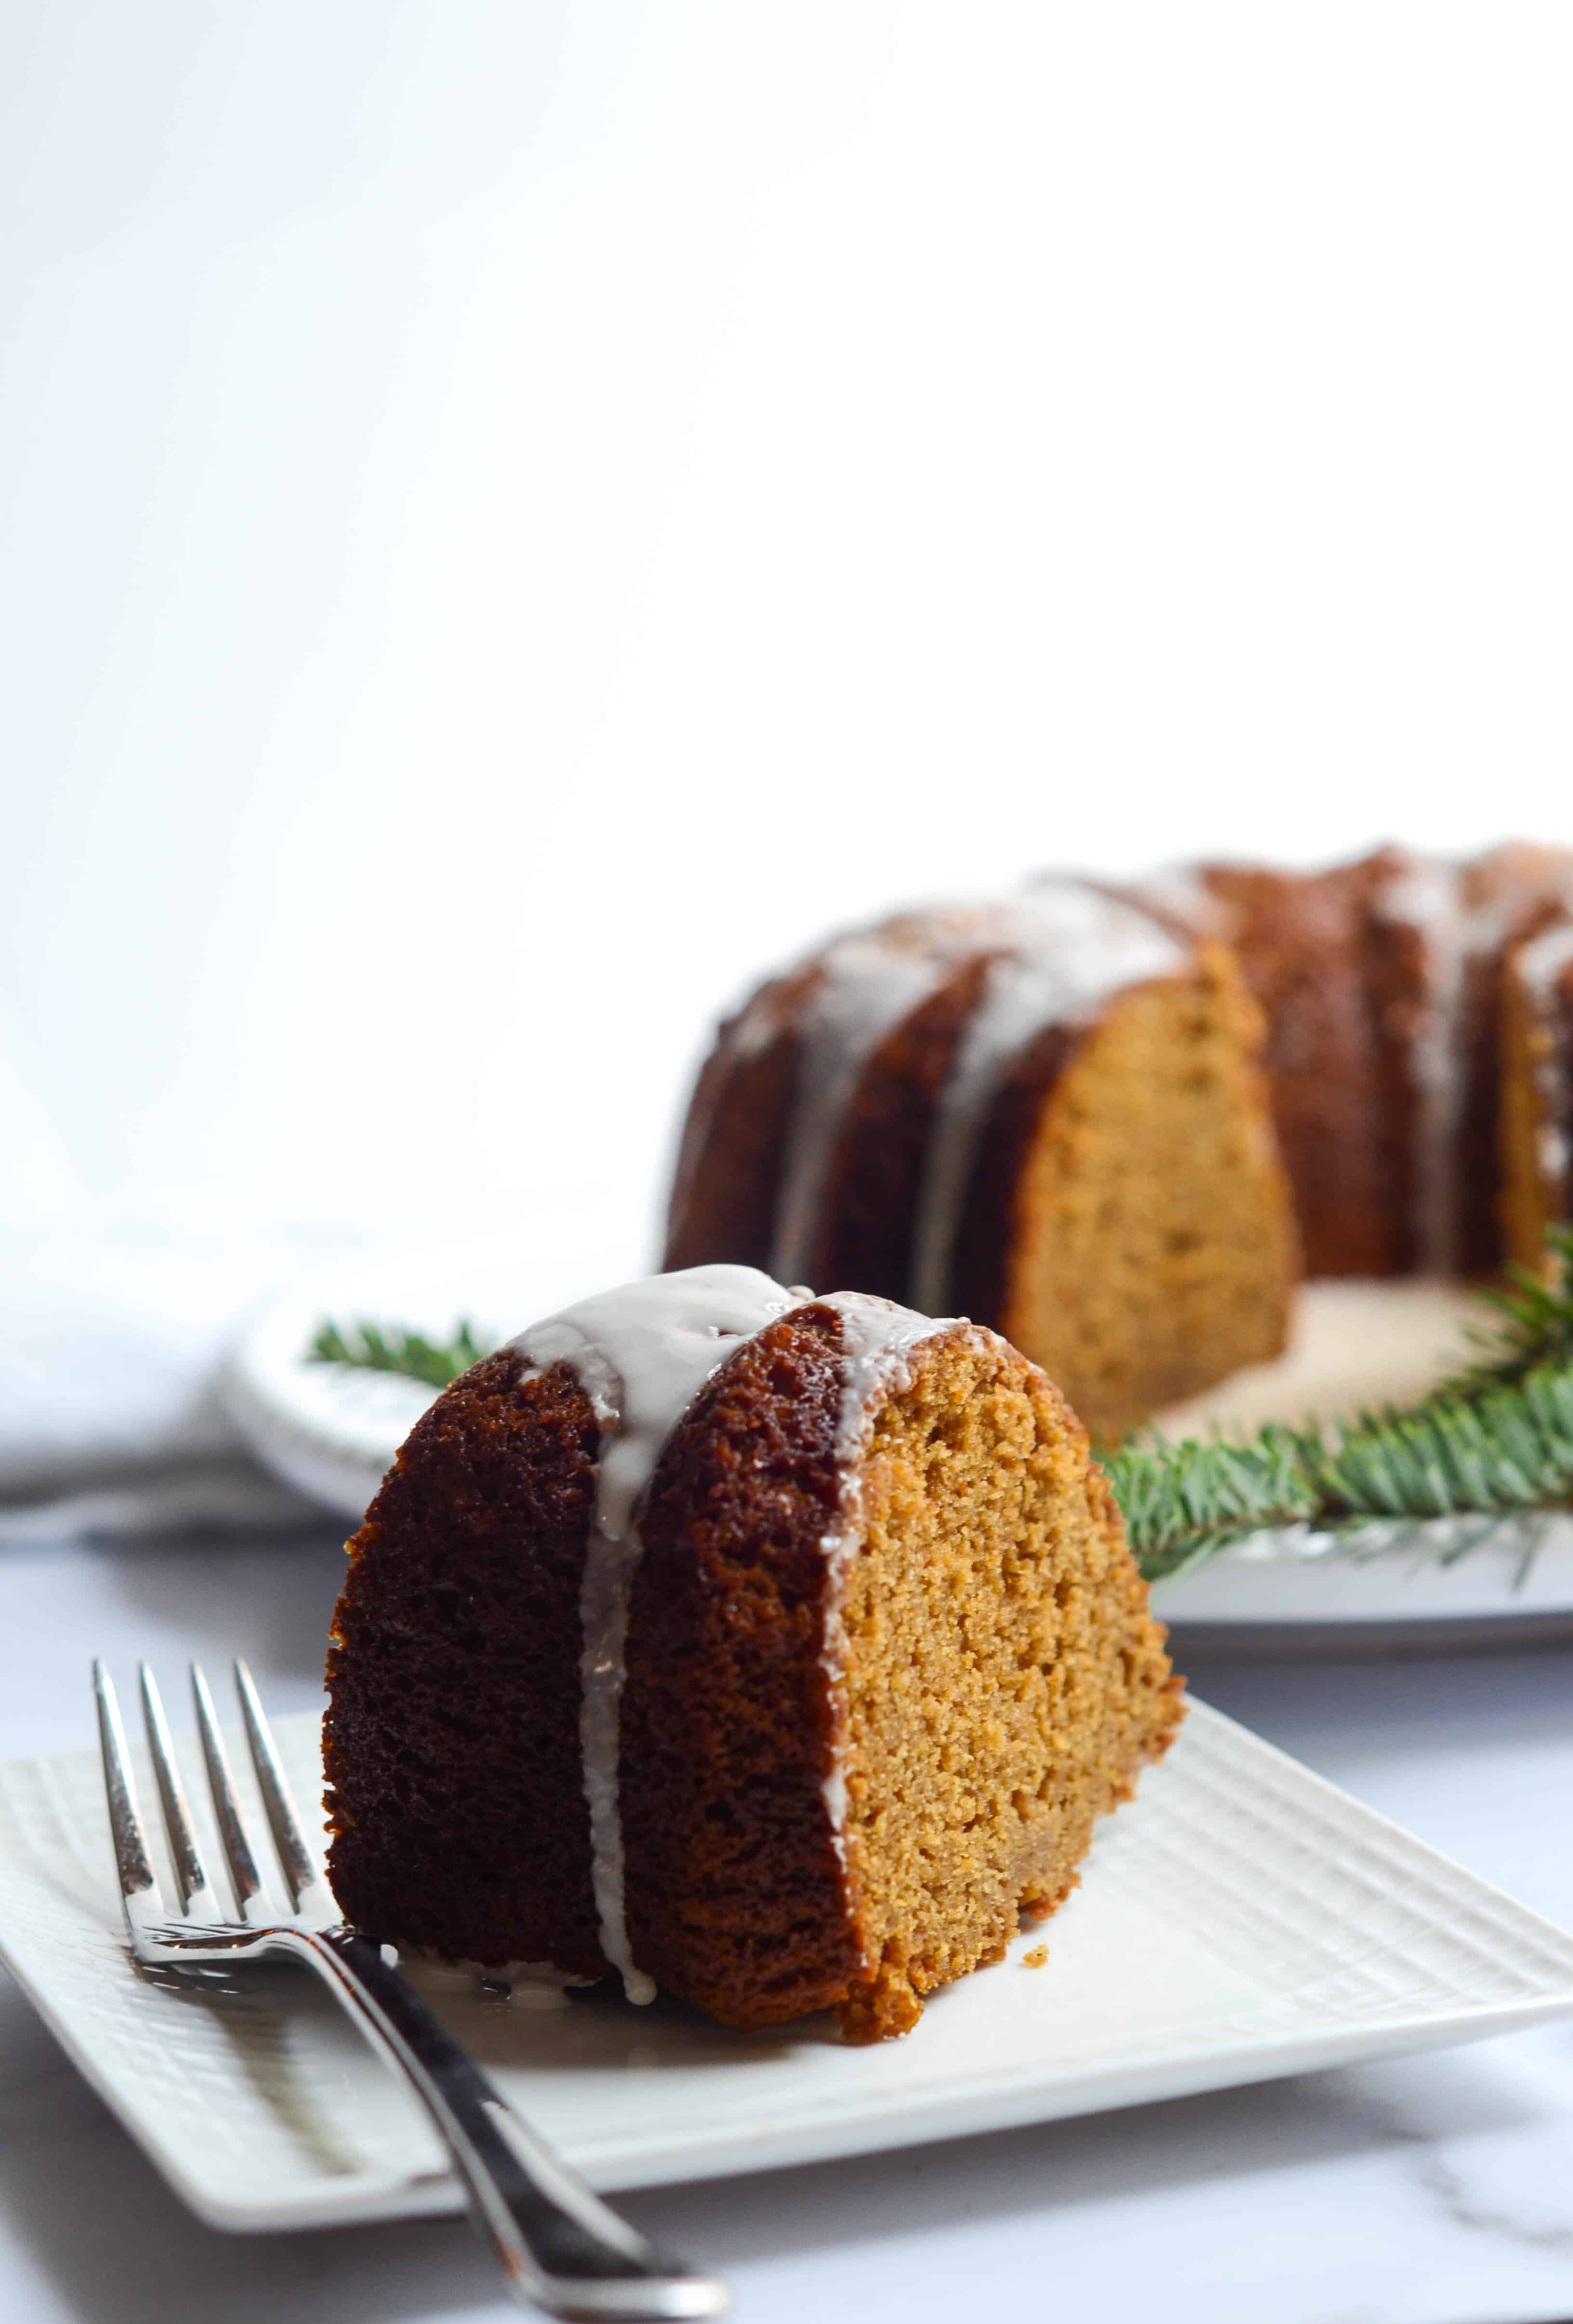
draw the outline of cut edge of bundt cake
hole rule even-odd
[[[1057,1384],[1080,1416],[1106,1442],[1245,1366],[1276,1357],[1286,1343],[1299,1261],[1291,1200],[1273,1139],[1260,1065],[1261,1016],[1223,947],[1203,944],[1185,974],[1128,986],[1083,1030],[1052,1026],[1011,1063],[984,1127],[961,1215],[951,1280],[957,1306],[989,1319]]]
[[[715,1266],[624,1288],[536,1328],[455,1384],[417,1426],[357,1537],[335,1629],[327,1737],[335,1884],[346,1914],[378,1938],[483,1964],[540,1961],[573,1979],[619,1970],[634,1999],[664,1986],[735,2027],[763,2027],[830,2006],[853,2041],[903,2032],[933,1987],[999,1955],[1022,1914],[1046,1912],[1072,1886],[1096,1816],[1128,1793],[1141,1762],[1165,1748],[1182,1708],[1118,1519],[1079,1424],[1035,1367],[988,1330],[923,1317],[867,1295],[795,1295],[749,1269]]]
[[[832,1622],[845,1742],[836,1780],[844,1796],[843,1846],[865,1963],[837,2012],[848,2039],[875,2040],[906,2030],[930,1990],[1002,1957],[1023,1916],[1041,1920],[1077,1886],[1097,1819],[1131,1794],[1141,1766],[1166,1750],[1182,1714],[1182,1698],[1116,1509],[1077,1419],[1041,1371],[992,1333],[961,1324],[922,1342],[897,1380],[863,1409],[864,1446]]]

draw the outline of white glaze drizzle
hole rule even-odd
[[[1471,878],[1482,866],[1410,856],[1401,877],[1380,896],[1376,908],[1381,918],[1414,927],[1422,939],[1423,994],[1410,1027],[1410,1068],[1419,1114],[1412,1149],[1415,1179],[1413,1221],[1421,1272],[1441,1277],[1456,1272],[1458,1260],[1459,1137],[1480,1009],[1495,991],[1474,973],[1477,964],[1500,954],[1528,899],[1522,881],[1471,896]],[[1487,869],[1508,850],[1483,860]]]
[[[1413,1171],[1412,1223],[1421,1273],[1444,1277],[1456,1271],[1458,1237],[1456,1154],[1464,1100],[1462,1025],[1469,939],[1462,865],[1440,859],[1408,857],[1403,874],[1382,892],[1375,906],[1379,917],[1394,924],[1412,926],[1421,939],[1422,992],[1409,1022],[1409,1068],[1417,1111],[1411,1150]]]
[[[821,977],[807,1002],[802,1023],[796,1098],[785,1155],[771,1255],[771,1271],[786,1280],[810,1271],[834,1146],[866,1065],[881,1041],[933,992],[944,972],[940,960],[882,930],[841,939],[823,954]]]
[[[1573,962],[1573,922],[1548,928],[1518,952],[1513,965],[1534,1020],[1533,1075],[1540,1112],[1535,1155],[1552,1214],[1559,1215],[1566,1204],[1570,1160],[1569,1129],[1573,1124],[1573,1059],[1569,1056],[1569,1036],[1556,1007],[1559,982]]]
[[[641,1549],[639,1505],[670,1434],[704,1383],[743,1341],[809,1296],[788,1291],[756,1268],[712,1264],[649,1278],[586,1299],[528,1329],[511,1343],[538,1370],[562,1360],[573,1369],[592,1406],[600,1431],[593,1524],[587,1545],[581,1595],[583,1630],[581,1723],[584,1784],[590,1818],[593,1883],[603,1953],[621,1974],[630,2001],[649,2002],[657,1988],[631,1959],[627,1930],[619,1779],[620,1715],[630,1600]]]
[[[842,1615],[847,1572],[861,1540],[863,1525],[862,1462],[876,1415],[882,1403],[910,1385],[912,1352],[939,1333],[961,1329],[956,1319],[933,1319],[872,1295],[842,1291],[815,1303],[837,1311],[842,1319],[842,1386],[835,1445],[840,1487],[837,1524],[820,1542],[828,1564],[821,1661],[833,1694],[846,1671],[847,1647]],[[844,1832],[848,1801],[843,1740],[832,1746],[832,1764],[822,1787],[833,1844],[844,1861]]]
[[[1082,1024],[1127,983],[1178,973],[1188,959],[1183,946],[1143,913],[1081,884],[1043,882],[998,914],[991,939],[1002,950],[957,1047],[932,1128],[917,1208],[910,1292],[915,1308],[931,1311],[944,1305],[962,1205],[983,1126],[1009,1064],[1042,1029],[1053,1023]]]
[[[1549,1006],[1554,998],[1555,988],[1565,969],[1573,964],[1573,922],[1550,927],[1521,948],[1516,957],[1516,966],[1532,1002],[1538,1011]]]
[[[1173,941],[1144,912],[1074,877],[1041,875],[1019,899],[1006,902],[961,899],[901,915],[874,929],[842,936],[813,959],[817,979],[802,1009],[794,1106],[786,1142],[770,1257],[771,1272],[785,1280],[814,1270],[835,1147],[868,1065],[883,1040],[933,995],[956,966],[994,947],[1074,949],[1094,927],[1103,940],[1129,938],[1147,958],[1167,945],[1167,962],[1180,958]],[[1087,982],[1068,961],[1072,982]]]

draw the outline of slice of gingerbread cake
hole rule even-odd
[[[853,2041],[905,2032],[933,1988],[1001,1955],[1022,1917],[1049,1913],[1074,1886],[1095,1827],[1173,1738],[1183,1706],[1116,1508],[1079,1421],[1043,1373],[991,1331],[851,1293],[816,1298],[746,1267],[714,1264],[656,1277],[584,1301],[483,1360],[439,1397],[407,1441],[354,1543],[330,1656],[327,1746],[334,1884],[347,1915],[376,1938],[486,1965],[533,1963],[575,1980],[618,1975],[636,2001],[663,1987],[741,2029],[831,2008]]]

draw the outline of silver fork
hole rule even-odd
[[[234,1966],[282,1952],[316,1969],[384,2060],[403,2075],[439,2132],[468,2199],[472,2222],[499,2260],[515,2296],[564,2319],[705,2319],[722,2315],[729,2301],[725,2287],[661,2254],[597,2197],[510,2107],[373,1942],[346,1926],[305,1840],[260,1700],[244,1661],[234,1665],[245,1737],[292,1913],[278,1914],[265,1892],[242,1818],[207,1684],[198,1665],[191,1665],[192,1692],[213,1811],[234,1893],[235,1914],[225,1913],[203,1866],[157,1685],[146,1663],[139,1665],[144,1722],[181,1909],[171,1915],[161,1896],[139,1814],[117,1702],[106,1667],[96,1661],[94,1680],[110,1821],[130,1946],[139,1962],[178,1968]]]

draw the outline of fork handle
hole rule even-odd
[[[419,2097],[442,2138],[467,2194],[473,2224],[495,2254],[516,2296],[559,2318],[585,2320],[710,2319],[723,2313],[729,2298],[722,2282],[695,2274],[658,2250],[605,2204],[518,2116],[374,1942],[345,1927],[295,1927],[277,1931],[276,1947],[308,1962]]]

